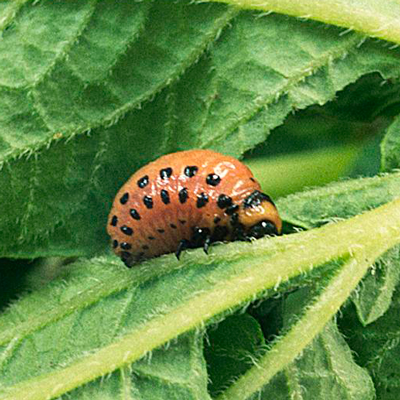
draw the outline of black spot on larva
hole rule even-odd
[[[152,236],[148,236],[148,239],[151,240],[155,240],[155,237]]]
[[[196,202],[197,208],[201,208],[205,206],[208,203],[209,199],[207,194],[204,192],[197,196],[197,204]]]
[[[172,168],[168,167],[169,168],[161,169],[160,172],[160,177],[163,179],[167,179],[171,176],[173,171]]]
[[[165,204],[169,204],[170,203],[170,199],[168,191],[164,189],[162,189],[160,195],[161,198],[163,203]]]
[[[130,236],[134,233],[133,232],[132,228],[128,227],[124,225],[120,228],[122,232],[126,235]]]
[[[234,204],[230,206],[225,210],[225,212],[227,215],[231,215],[235,213],[236,213],[239,208],[239,206]]]
[[[182,225],[186,223],[186,220],[183,220],[179,219],[179,221]]]
[[[252,177],[248,178],[253,182],[255,183],[257,181]]]
[[[113,248],[117,248],[118,246],[118,241],[117,240],[113,240]]]
[[[225,226],[216,226],[213,232],[212,237],[212,241],[221,241],[224,239],[225,239],[229,232],[228,228]]]
[[[219,195],[217,202],[218,207],[222,209],[226,208],[232,205],[232,198],[224,194],[220,194],[222,195]]]
[[[149,248],[149,246],[147,245],[143,245],[142,248],[144,250],[148,250]]]
[[[160,233],[164,233],[166,231],[163,229],[158,229],[156,230]]]
[[[214,218],[214,223],[217,224],[221,221],[221,218],[217,216],[217,217]]]
[[[131,217],[136,220],[140,220],[141,219],[140,214],[136,211],[138,210],[132,209],[131,208],[130,213]]]
[[[220,183],[221,179],[217,174],[212,173],[207,176],[206,181],[207,184],[212,186],[216,186]]]
[[[121,204],[126,204],[128,202],[129,198],[129,193],[125,193],[121,196],[120,201]]]
[[[147,196],[147,195],[143,197],[143,202],[145,206],[149,209],[152,209],[153,207],[153,200],[151,196]]]
[[[243,203],[243,207],[246,208],[254,207],[258,206],[264,201],[270,202],[271,204],[275,205],[272,200],[269,196],[257,190],[253,191],[249,196],[244,199]]]
[[[137,184],[139,188],[143,188],[147,186],[149,182],[149,179],[148,175],[146,175],[144,176],[137,181]]]
[[[176,229],[177,229],[177,226],[175,224],[171,223],[170,226],[171,228]]]
[[[185,203],[188,198],[188,193],[187,188],[184,188],[179,191],[179,200],[181,204]]]
[[[112,218],[111,223],[112,226],[116,226],[118,222],[118,220],[117,216],[114,215]]]
[[[120,245],[121,248],[125,250],[130,250],[132,248],[131,244],[130,244],[126,242],[122,242]]]
[[[184,170],[184,174],[188,177],[190,178],[196,175],[197,171],[198,171],[198,167],[196,166],[187,166]]]

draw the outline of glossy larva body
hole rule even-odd
[[[178,257],[183,249],[203,246],[206,251],[210,242],[223,241],[280,234],[282,224],[276,208],[271,199],[261,192],[260,186],[248,168],[244,164],[232,157],[208,150],[191,150],[165,155],[141,168],[124,184],[117,194],[109,216],[107,230],[112,239],[114,251],[129,266],[142,259],[157,256],[165,253],[176,252]]]

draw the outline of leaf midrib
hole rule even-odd
[[[148,351],[197,326],[204,324],[204,321],[237,306],[281,282],[291,278],[335,258],[345,256],[359,257],[364,262],[370,262],[369,257],[375,257],[400,241],[400,200],[396,200],[377,209],[338,224],[292,235],[285,247],[285,254],[278,252],[266,262],[262,256],[247,262],[245,271],[223,281],[217,283],[209,291],[197,293],[166,314],[150,319],[134,331],[120,338],[115,342],[105,346],[63,369],[39,376],[10,388],[10,397],[5,398],[43,399],[50,392],[55,397],[136,360]],[[377,221],[381,221],[381,225],[373,239],[369,233],[369,225],[376,226]],[[283,238],[269,239],[278,243]],[[361,232],[355,239],[354,231]],[[323,246],[328,241],[331,246]],[[340,238],[335,242],[332,238]],[[310,248],[315,250],[310,253]]]

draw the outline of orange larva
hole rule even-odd
[[[270,197],[261,192],[259,183],[255,180],[251,172],[244,164],[232,157],[208,150],[189,150],[163,156],[138,170],[122,187],[117,194],[109,215],[107,228],[115,252],[129,266],[142,259],[174,252],[178,258],[183,250],[188,248],[203,247],[206,252],[210,243],[218,241],[235,240],[242,240],[280,234],[282,224],[276,208]]]

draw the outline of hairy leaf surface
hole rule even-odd
[[[224,246],[215,246],[209,256],[197,250],[185,254],[180,263],[171,255],[152,260],[135,269],[127,270],[112,256],[90,261],[80,261],[60,280],[24,298],[0,318],[1,373],[0,378],[4,398],[40,399],[63,394],[107,374],[129,365],[148,352],[181,334],[198,327],[202,327],[204,323],[233,310],[260,295],[273,295],[282,283],[294,286],[305,277],[304,273],[329,261],[348,256],[364,260],[357,270],[357,263],[342,271],[353,278],[363,275],[371,260],[400,241],[400,222],[397,201],[361,216],[315,230],[273,239],[261,239],[254,243],[234,243]],[[372,239],[367,230],[379,220],[386,221]],[[350,283],[339,275],[336,284],[344,288]],[[352,233],[353,229],[361,233],[355,237]],[[341,231],[340,240],[335,240]]]
[[[398,169],[400,166],[400,116],[397,116],[393,122],[388,129],[384,138],[381,144],[382,158],[382,169],[385,171],[389,171],[394,169]]]
[[[61,41],[55,41],[52,53],[47,54],[48,65],[35,81],[40,71],[27,61],[25,74],[5,75],[9,86],[4,89],[13,95],[1,97],[9,104],[6,109],[2,137],[5,142],[0,173],[0,203],[4,205],[0,223],[0,255],[18,257],[89,255],[101,251],[109,244],[104,226],[111,202],[119,186],[139,167],[163,154],[180,149],[204,147],[239,156],[265,139],[270,130],[282,123],[288,112],[315,104],[322,104],[334,97],[336,92],[363,75],[377,70],[385,78],[398,76],[399,52],[375,42],[362,43],[356,34],[340,36],[337,29],[275,15],[261,16],[252,12],[243,12],[233,19],[237,12],[222,5],[159,2],[119,4],[109,2],[87,3],[69,11],[77,25],[79,18],[75,14],[81,11],[83,21],[75,39],[61,49]],[[28,12],[40,18],[52,4],[41,2],[34,6],[27,2],[12,19],[4,39],[22,42],[19,21]],[[152,101],[144,102],[141,109],[133,109],[140,103],[157,94],[162,87],[166,88]],[[10,160],[11,155],[30,153],[30,157]],[[24,49],[20,49],[17,57],[26,57]],[[9,138],[18,142],[10,145]],[[84,62],[82,53],[88,54]]]

